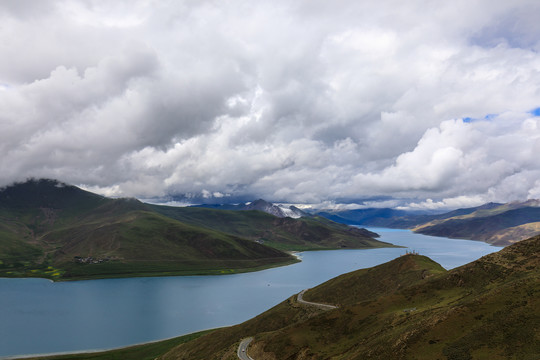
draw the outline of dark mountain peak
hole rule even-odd
[[[115,214],[125,213],[131,211],[145,211],[149,209],[146,204],[135,198],[119,198],[117,199],[109,199],[99,208],[99,212]]]
[[[269,206],[273,206],[273,204],[263,199],[258,199],[252,202],[245,206],[252,207],[260,207]]]
[[[305,214],[305,216],[310,215],[297,207],[293,205],[292,205],[288,208],[296,212],[300,212]]]
[[[262,199],[259,199],[244,206],[241,210],[257,210],[262,211],[281,218],[289,217],[292,218],[298,218],[310,215],[293,206],[286,207],[281,205],[276,205]]]
[[[95,203],[104,199],[102,196],[85,191],[75,186],[69,185],[54,179],[36,179],[32,178],[24,182],[15,183],[0,190],[0,206],[4,206],[16,208],[55,208],[59,209],[74,206],[83,205],[89,202]]]
[[[500,203],[490,202],[485,204],[484,204],[478,207],[478,209],[490,209],[498,207],[504,204]]]
[[[54,179],[41,178],[39,179],[34,178],[30,178],[23,182],[15,182],[9,185],[0,188],[0,192],[9,191],[15,191],[35,189],[57,188],[61,188],[69,186],[68,184],[59,181]]]

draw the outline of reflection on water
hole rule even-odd
[[[92,349],[106,349],[172,337],[199,330],[240,323],[266,310],[305,288],[312,287],[336,276],[356,269],[374,266],[393,259],[405,253],[405,248],[380,248],[382,249],[318,251],[299,253],[302,263],[251,273],[233,275],[115,279],[54,283],[41,279],[0,279],[0,356],[87,350]],[[406,230],[370,229],[382,235],[380,240],[407,247],[431,258],[448,269],[470,262],[484,255],[501,249],[481,242],[440,238],[416,234]]]

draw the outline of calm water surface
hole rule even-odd
[[[240,323],[266,310],[305,288],[312,287],[336,276],[356,269],[370,267],[393,259],[405,253],[406,249],[382,248],[384,249],[319,251],[299,253],[302,263],[252,273],[217,276],[170,277],[115,279],[54,283],[43,279],[0,279],[0,357],[113,348],[172,337],[204,329]],[[407,247],[431,258],[447,269],[453,268],[477,259],[482,256],[500,249],[481,242],[433,237],[413,233],[407,230],[369,229],[381,234],[381,240]]]

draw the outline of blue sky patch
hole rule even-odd
[[[487,114],[482,118],[478,118],[466,117],[462,118],[462,121],[465,123],[472,123],[477,121],[484,120],[490,121],[496,118],[499,114]],[[540,109],[540,108],[538,109],[539,111]]]
[[[537,108],[536,108],[530,111],[531,114],[536,117],[540,116],[540,107],[539,107]]]

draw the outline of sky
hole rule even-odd
[[[463,0],[445,1],[411,0],[268,0],[136,0],[122,1],[2,0],[0,4],[0,187],[32,177],[57,179],[111,197],[125,196],[181,203],[232,202],[257,199],[332,208],[384,206],[412,209],[445,209],[474,206],[491,201],[502,202],[540,198],[540,2],[536,0]]]

